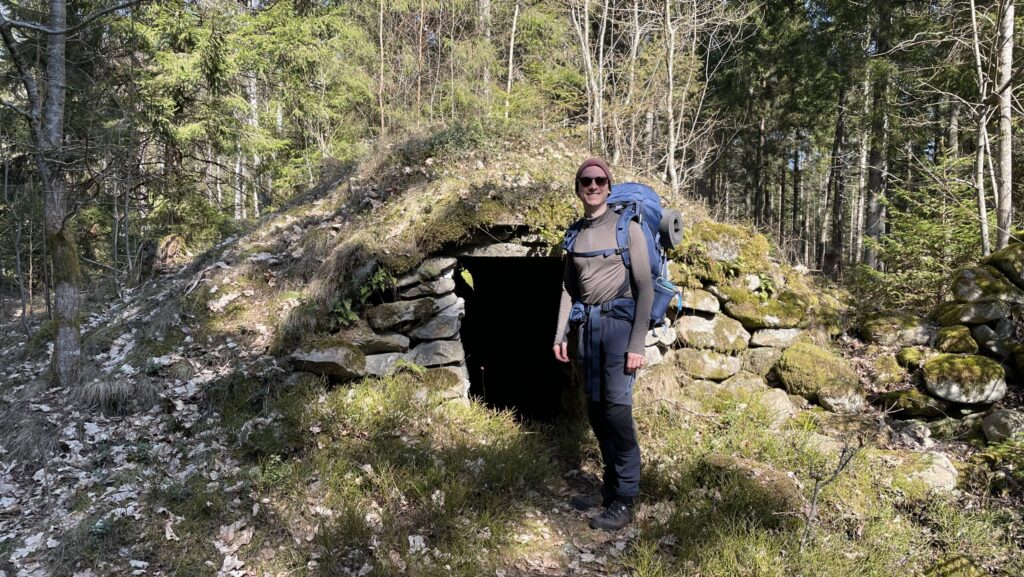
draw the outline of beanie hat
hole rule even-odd
[[[613,182],[612,174],[607,164],[599,158],[590,158],[583,162],[578,169],[574,181],[574,190],[582,172],[587,168],[592,166],[596,166],[602,169],[608,179],[609,188]]]

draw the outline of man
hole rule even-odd
[[[644,340],[648,327],[654,294],[646,242],[639,224],[635,220],[628,223],[631,266],[627,268],[617,249],[616,230],[619,215],[607,206],[612,180],[611,171],[601,159],[592,158],[582,164],[576,173],[575,190],[583,205],[584,218],[575,225],[580,231],[566,257],[554,352],[560,362],[569,362],[567,342],[570,322],[579,329],[579,360],[582,364],[589,420],[600,446],[604,469],[601,496],[573,496],[572,505],[581,511],[601,503],[606,509],[590,521],[591,528],[611,531],[621,529],[631,522],[634,501],[639,492],[640,456],[632,414],[632,391],[637,371],[645,364]]]

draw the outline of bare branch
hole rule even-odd
[[[30,114],[26,111],[11,103],[4,100],[0,100],[0,106],[7,108],[20,115],[25,117],[27,119],[31,119]]]
[[[94,21],[110,13],[142,3],[145,0],[129,0],[119,4],[95,11],[84,18],[82,21],[75,25],[67,28],[55,29],[35,23],[13,20],[4,20],[0,11],[0,27],[15,28],[33,31],[48,35],[69,35],[88,26]]]

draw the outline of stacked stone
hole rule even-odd
[[[656,329],[647,334],[647,357],[650,364],[670,362],[697,385],[710,389],[742,389],[748,393],[767,395],[782,418],[793,412],[785,393],[775,390],[772,396],[766,382],[772,379],[789,393],[820,404],[835,412],[851,413],[860,411],[864,405],[864,395],[857,375],[847,361],[809,342],[807,328],[811,323],[811,304],[802,301],[796,292],[783,290],[780,294],[768,290],[760,276],[750,274],[721,284],[709,283],[702,289],[684,289],[681,307],[670,312],[671,327]]]
[[[1013,244],[984,260],[980,265],[959,269],[953,276],[951,290],[954,300],[938,306],[932,315],[937,327],[923,320],[905,315],[880,315],[866,322],[861,332],[868,341],[902,347],[895,360],[920,383],[920,387],[883,394],[879,401],[903,417],[930,419],[929,427],[940,434],[964,429],[956,420],[962,419],[982,428],[990,441],[1004,440],[1008,430],[1024,432],[1024,421],[1016,411],[988,410],[1007,393],[1007,376],[1024,374],[1024,349],[1020,337],[1024,329],[1012,319],[1024,318],[1024,244]]]
[[[423,262],[415,272],[397,280],[395,286],[398,300],[369,308],[362,319],[352,327],[333,336],[328,346],[304,346],[292,354],[293,362],[301,369],[342,379],[350,379],[368,376],[384,376],[392,372],[400,360],[431,369],[450,371],[456,378],[457,384],[448,391],[449,396],[467,398],[470,383],[465,363],[465,354],[459,333],[465,310],[464,300],[455,294],[454,272],[457,261],[453,258],[432,258]]]

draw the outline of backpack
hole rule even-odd
[[[666,250],[675,247],[681,239],[681,214],[677,211],[663,209],[661,200],[654,190],[643,184],[630,182],[613,185],[607,202],[608,208],[619,214],[616,230],[617,248],[585,254],[592,256],[607,256],[614,253],[622,256],[624,265],[631,270],[628,226],[630,221],[636,220],[641,226],[646,242],[654,291],[654,301],[651,313],[650,328],[662,324],[672,300],[679,298],[678,309],[682,306],[682,294],[678,287],[668,280],[668,262]],[[568,227],[561,247],[567,253],[571,253],[577,237],[583,226],[583,219]]]

